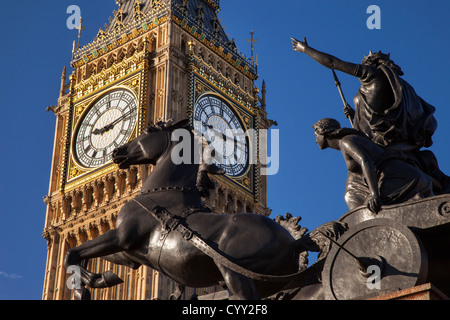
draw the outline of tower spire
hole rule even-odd
[[[81,15],[80,18],[79,25],[74,27],[78,30],[78,42],[77,49],[79,49],[81,45],[80,44],[81,38],[81,34],[82,30],[85,30],[85,28],[86,27],[82,26],[82,22],[83,22]]]
[[[263,111],[266,111],[266,84],[264,79],[262,83],[262,87],[261,94],[262,94],[261,101],[261,107]]]
[[[61,97],[65,95],[66,87],[66,83],[67,73],[66,66],[64,66],[61,78],[60,96]]]
[[[257,41],[256,37],[255,39],[254,36],[255,34],[252,29],[250,33],[251,37],[251,38],[246,40],[251,43],[251,59],[253,63],[256,63],[254,56],[254,43],[258,42]]]

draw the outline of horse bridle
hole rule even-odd
[[[325,259],[320,260],[307,269],[288,275],[266,275],[251,271],[235,263],[224,256],[224,254],[213,248],[194,231],[184,224],[184,219],[171,213],[163,207],[159,206],[153,199],[149,198],[155,205],[152,210],[149,209],[138,200],[136,198],[132,199],[141,207],[155,218],[162,226],[164,231],[163,233],[166,237],[170,232],[174,231],[181,235],[181,237],[193,244],[198,249],[210,257],[216,262],[237,273],[252,279],[265,282],[290,282],[295,280],[296,285],[307,281],[313,275],[322,270]]]
[[[149,189],[145,190],[140,192],[140,195],[147,195],[151,193],[154,193],[166,191],[176,191],[192,193],[198,195],[200,194],[197,188],[185,187],[181,187],[175,186],[173,187],[161,187]],[[152,200],[155,204],[157,203],[153,201],[153,198]]]

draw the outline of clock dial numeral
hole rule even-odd
[[[111,160],[113,150],[120,145],[127,143],[133,133],[136,124],[138,111],[137,104],[133,94],[127,90],[115,90],[105,95],[98,100],[91,106],[82,120],[75,134],[74,147],[75,158],[79,164],[87,168],[94,168],[105,164]]]
[[[249,149],[247,139],[243,128],[237,116],[230,105],[222,99],[214,95],[204,95],[196,103],[194,109],[194,119],[195,129],[202,133],[208,142],[219,156],[214,157],[216,165],[225,170],[226,174],[230,176],[238,176],[243,174],[248,165],[248,155]]]

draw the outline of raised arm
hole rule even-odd
[[[321,52],[311,47],[309,47],[306,41],[302,41],[292,38],[291,38],[294,52],[295,51],[307,54],[309,56],[322,65],[330,69],[334,69],[351,75],[356,76],[357,72],[361,65],[349,62],[343,61],[329,54]]]

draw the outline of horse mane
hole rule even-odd
[[[166,121],[159,121],[155,124],[151,124],[144,130],[147,133],[162,131],[172,132],[177,129],[185,129],[189,131],[202,147],[202,153],[204,156],[198,168],[196,182],[196,186],[199,192],[202,197],[208,197],[210,193],[208,189],[214,189],[215,186],[208,174],[221,175],[225,173],[225,171],[221,169],[212,162],[211,157],[211,152],[205,152],[205,150],[210,151],[210,146],[204,137],[196,132],[194,130],[190,123],[189,119],[184,119],[180,121],[176,121],[173,119],[169,119]]]
[[[166,121],[159,121],[156,123],[151,123],[146,127],[145,132],[148,133],[160,131],[174,131],[174,130],[183,128],[192,131],[192,127],[190,126],[189,121],[188,119],[184,119],[180,121],[176,121],[173,119],[169,119]]]
[[[206,159],[202,159],[197,175],[196,185],[202,197],[208,197],[210,193],[209,194],[209,189],[214,189],[215,187],[214,183],[213,183],[208,174],[222,175],[226,172],[214,164],[210,158],[211,152],[209,152],[210,148],[210,146],[204,137],[197,134],[193,131],[195,139],[201,139],[201,143],[203,152],[203,158],[207,157]],[[208,152],[205,152],[206,149]]]

